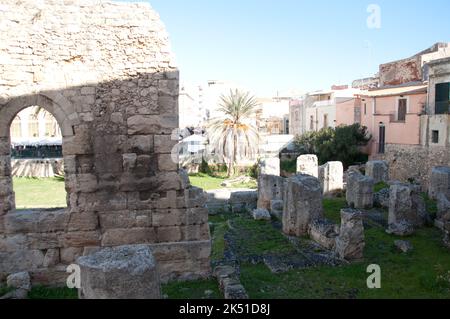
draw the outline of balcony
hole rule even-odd
[[[333,99],[329,99],[331,100],[318,101],[314,103],[314,107],[322,107],[331,106],[335,105],[335,100]]]

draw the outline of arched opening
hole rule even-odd
[[[15,194],[16,210],[31,209],[50,209],[67,207],[67,195],[65,190],[63,157],[62,150],[62,135],[58,122],[54,116],[42,106],[37,105],[27,107],[19,111],[13,120],[10,126],[11,160],[11,173],[13,184],[13,190]]]
[[[73,142],[74,136],[74,126],[78,124],[78,118],[71,103],[60,92],[45,92],[38,94],[21,96],[13,98],[0,108],[0,216],[16,211],[16,198],[19,209],[67,207],[66,192],[67,181],[75,172],[64,173],[63,158],[62,154],[63,144]],[[14,182],[20,173],[16,172],[14,161],[19,158],[36,162],[48,158],[52,165],[59,159],[59,165],[57,171],[58,182],[54,181],[53,187],[42,187],[38,179],[34,180],[28,175],[29,181],[35,183],[36,187],[29,185],[22,190],[20,184]],[[51,176],[49,165],[47,169],[40,170],[43,176]],[[28,125],[31,119],[33,125]],[[42,195],[41,190],[47,191]],[[47,203],[49,197],[51,202]]]

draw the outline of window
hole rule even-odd
[[[433,130],[432,133],[432,143],[434,144],[438,144],[439,142],[439,131],[437,130]]]
[[[401,122],[405,122],[406,121],[407,107],[407,99],[403,98],[402,98],[398,100],[397,117],[397,121]]]
[[[364,115],[367,115],[367,103],[364,103]]]
[[[313,131],[314,129],[314,117],[312,116],[310,116],[310,130]]]
[[[324,128],[328,128],[328,114],[324,114],[323,119],[323,126]]]
[[[295,111],[295,121],[298,121],[299,119],[299,112],[297,111]]]
[[[39,122],[37,116],[34,114],[33,114],[29,116],[28,129],[29,133],[29,137],[39,137]]]
[[[435,109],[435,113],[438,114],[444,114],[449,113],[450,109],[450,82],[448,83],[440,83],[436,85],[436,90],[435,103],[436,101]]]
[[[12,139],[20,138],[22,137],[21,124],[21,120],[19,116],[16,116],[16,117],[11,124],[10,134]]]
[[[379,128],[379,138],[378,153],[380,154],[384,154],[385,152],[386,131],[386,129],[384,123],[380,123]]]

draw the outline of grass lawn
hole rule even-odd
[[[67,206],[66,199],[66,194],[64,180],[60,178],[48,178],[44,179],[26,178],[14,178],[13,183],[16,199],[16,209],[43,208],[54,208],[65,207]]]
[[[408,298],[406,299],[424,298],[450,299],[450,251],[441,244],[442,236],[440,231],[434,228],[422,228],[414,235],[407,238],[414,246],[414,250],[406,254],[399,253],[394,246],[394,241],[402,238],[388,235],[382,227],[376,224],[371,224],[365,229],[366,242],[364,262],[336,267],[325,266],[290,271],[274,275],[263,263],[241,263],[241,281],[249,294],[250,298],[261,299],[273,298],[280,299],[318,299],[322,298],[349,299],[371,299],[375,298],[390,299]],[[213,242],[212,260],[216,261],[222,258],[227,245],[223,238],[226,232],[246,233],[246,240],[241,240],[235,243],[238,254],[245,255],[282,252],[287,254],[292,247],[281,234],[279,229],[275,229],[270,223],[255,221],[242,215],[227,214],[210,217]],[[325,216],[330,220],[339,221],[340,209],[346,207],[345,198],[324,199]],[[366,270],[370,264],[378,264],[381,268],[381,289],[368,289],[366,282],[369,275]],[[189,287],[188,283],[172,283],[170,287],[172,291],[180,291],[185,286]],[[189,293],[177,293],[176,298],[190,298]]]
[[[226,180],[226,177],[220,176],[212,176],[205,174],[198,173],[200,174],[189,175],[191,185],[201,188],[205,190],[211,190],[225,188],[220,184]],[[256,188],[257,186],[255,182],[251,182],[249,183],[235,184],[230,188]]]

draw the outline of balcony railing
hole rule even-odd
[[[435,107],[435,114],[450,114],[450,101],[447,101],[443,102],[436,102]]]

